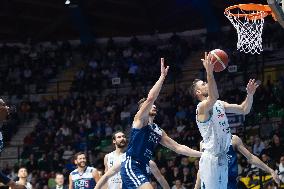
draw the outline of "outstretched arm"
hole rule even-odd
[[[73,189],[73,183],[71,175],[69,175],[69,189]]]
[[[253,96],[256,90],[259,85],[259,83],[254,80],[256,79],[250,79],[247,85],[247,96],[246,98],[240,105],[236,104],[230,104],[226,102],[223,102],[225,109],[226,112],[228,113],[232,113],[241,114],[245,115],[249,113],[251,109],[253,101]]]
[[[149,92],[146,100],[142,105],[138,112],[136,114],[134,118],[133,126],[136,128],[141,128],[142,126],[142,124],[140,123],[143,117],[148,116],[153,104],[157,98],[159,94],[163,83],[165,79],[168,72],[169,67],[168,65],[165,69],[164,62],[164,58],[161,58],[161,74],[158,81],[155,84]]]
[[[119,172],[121,166],[120,162],[119,164],[116,164],[109,169],[108,170],[98,181],[95,187],[95,189],[99,189],[103,188],[103,187],[109,178],[113,176],[115,174]]]
[[[105,155],[104,160],[104,164],[105,168],[104,172],[106,173],[108,171],[108,167],[107,163],[108,155]]]
[[[204,59],[201,59],[203,63],[204,68],[206,69],[208,86],[208,98],[200,103],[199,111],[199,115],[207,114],[213,107],[213,106],[218,98],[219,98],[219,95],[215,79],[213,73],[214,65],[211,60],[212,56],[206,54],[208,53],[206,51]]]
[[[238,136],[234,135],[233,136],[233,144],[237,149],[237,150],[245,156],[250,164],[253,164],[264,171],[271,174],[271,175],[275,181],[275,182],[279,184],[280,182],[280,180],[277,174],[274,170],[269,167],[257,157],[248,151],[245,147],[242,141]]]
[[[194,189],[200,189],[201,187],[201,182],[199,172],[201,171],[198,170],[196,181]]]
[[[92,173],[93,177],[93,178],[97,183],[99,181],[100,177],[98,170],[94,169]]]
[[[149,163],[150,168],[152,173],[156,179],[162,187],[164,189],[170,189],[170,187],[168,183],[164,177],[161,173],[156,164],[154,161],[150,160]]]
[[[202,152],[197,151],[190,148],[184,145],[182,145],[178,143],[172,139],[163,131],[162,137],[160,143],[164,146],[174,151],[179,154],[186,155],[184,156],[197,157],[201,157]]]

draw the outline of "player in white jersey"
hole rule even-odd
[[[74,159],[76,166],[77,164],[77,169],[74,170],[70,173],[69,178],[69,189],[93,189],[100,178],[98,171],[93,167],[90,167],[86,165],[86,156],[83,152],[79,152],[74,155]]]
[[[125,151],[127,145],[126,138],[125,134],[123,132],[119,131],[115,132],[112,137],[113,143],[115,146],[115,150],[105,156],[104,161],[105,168],[105,172],[106,172],[114,165],[120,163],[125,160],[126,156]],[[122,182],[120,172],[118,172],[110,178],[108,180],[108,189],[118,189],[122,188]]]
[[[231,135],[227,118],[226,113],[249,114],[253,100],[253,96],[258,85],[254,80],[250,80],[247,86],[247,96],[241,105],[235,104],[230,104],[226,102],[218,100],[219,96],[213,73],[214,65],[211,61],[211,57],[205,53],[205,57],[202,60],[204,66],[207,74],[207,83],[201,80],[196,79],[191,87],[191,94],[201,102],[197,105],[196,114],[196,121],[203,140],[203,146],[204,152],[201,157],[200,162],[200,171],[201,185],[203,189],[207,188],[214,189],[226,189],[228,180],[228,162],[226,154],[229,149],[231,140]]]

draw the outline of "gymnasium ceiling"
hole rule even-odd
[[[196,2],[200,1],[209,4],[220,23],[226,22],[223,13],[224,7],[234,0],[70,0],[72,5],[79,4],[85,18],[92,34],[96,37],[125,36],[143,34],[152,34],[156,31],[161,32],[183,31],[205,27],[206,22],[200,7],[196,7]],[[0,41],[3,42],[24,40],[29,37],[37,41],[50,40],[79,39],[79,33],[74,24],[70,15],[70,7],[65,5],[65,0],[1,0],[0,7]]]

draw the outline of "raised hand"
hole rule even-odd
[[[259,85],[255,80],[256,79],[250,79],[247,85],[246,89],[248,94],[250,95],[254,95],[254,94],[256,90]]]
[[[165,69],[164,61],[164,58],[161,58],[160,62],[161,60],[161,76],[164,76],[164,78],[167,74],[169,69],[169,67],[168,65]]]
[[[204,59],[201,59],[201,60],[203,63],[203,65],[206,70],[207,74],[212,74],[214,69],[214,63],[211,62],[213,61],[211,61],[213,57],[209,54],[208,55],[206,51],[205,54]]]

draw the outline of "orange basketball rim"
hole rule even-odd
[[[254,4],[250,3],[252,4],[244,4],[234,5],[226,8],[224,13],[229,16],[240,17],[245,17],[250,20],[255,20],[262,19],[267,16],[270,15],[272,16],[275,21],[276,21],[276,18],[273,12],[269,6],[270,5]],[[244,11],[248,11],[251,13],[232,13],[232,11],[236,10],[239,9]]]

